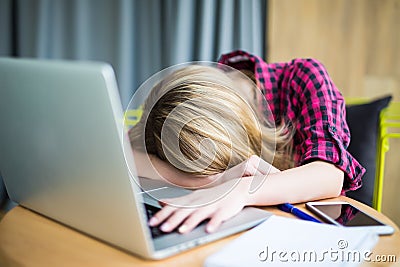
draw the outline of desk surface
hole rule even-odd
[[[121,251],[37,214],[18,206],[10,211],[0,222],[0,266],[107,266],[161,266],[165,267],[172,266],[202,266],[205,258],[220,249],[230,241],[239,236],[240,233],[209,244],[204,245],[161,261],[150,261],[139,258]],[[373,250],[373,255],[395,255],[399,265],[400,261],[400,235],[398,227],[386,216],[367,206],[346,197],[340,197],[324,201],[334,201],[343,200],[351,203],[386,223],[395,227],[395,233],[390,236],[381,236],[376,246]],[[265,209],[279,215],[288,217],[293,216],[271,207],[266,207]],[[388,266],[388,264],[378,263],[365,263],[361,266]],[[305,210],[304,204],[298,204],[299,209]]]

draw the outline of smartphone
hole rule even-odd
[[[349,203],[345,202],[306,202],[306,208],[316,215],[322,219],[327,222],[338,226],[349,227],[366,227],[380,235],[388,235],[393,234],[394,228],[389,225],[385,224],[381,222],[377,219],[369,215],[355,207]]]

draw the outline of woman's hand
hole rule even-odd
[[[253,155],[248,159],[237,165],[229,169],[222,173],[210,176],[209,177],[210,183],[205,186],[206,187],[214,186],[217,184],[221,184],[229,180],[238,178],[242,177],[257,176],[266,176],[264,175],[280,172],[280,170],[276,168],[271,164],[267,162],[261,158],[255,155]]]
[[[189,232],[205,219],[210,219],[206,227],[206,232],[212,232],[218,228],[222,222],[232,217],[241,211],[247,203],[247,198],[251,185],[254,176],[265,176],[270,173],[276,173],[280,171],[267,162],[257,156],[251,156],[250,158],[220,174],[210,176],[208,180],[210,182],[200,187],[201,188],[188,195],[182,197],[171,199],[165,199],[161,201],[163,208],[152,217],[149,222],[149,226],[160,226],[160,229],[165,232],[170,232],[177,228],[180,233],[184,233]]]
[[[185,233],[189,232],[205,219],[210,219],[206,226],[206,232],[213,232],[219,227],[221,223],[237,214],[243,209],[247,202],[247,194],[249,187],[249,183],[243,179],[240,178],[236,179],[232,179],[224,183],[211,188],[197,190],[190,194],[182,197],[171,199],[166,199],[162,200],[164,207],[151,218],[149,222],[149,226],[160,226],[160,229],[165,232],[170,232],[177,228],[180,233]]]

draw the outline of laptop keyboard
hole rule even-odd
[[[145,203],[145,207],[148,219],[150,219],[154,214],[160,210],[160,209],[151,205],[149,205]],[[164,235],[168,234],[170,233],[166,233],[160,230],[159,227],[151,227],[150,225],[150,227],[152,238],[155,238]]]

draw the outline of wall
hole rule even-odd
[[[358,96],[372,97],[391,92],[399,102],[400,99],[400,0],[300,0],[296,1],[288,0],[270,0],[268,8],[269,16],[267,57],[269,61],[280,61],[289,60],[295,57],[316,57],[324,63],[336,84],[342,91],[345,96]]]
[[[394,96],[394,101],[400,101],[400,0],[268,0],[268,25],[267,60],[271,62],[286,61],[296,57],[314,57],[323,62],[334,81],[345,97],[366,97],[370,98],[390,93]],[[400,169],[399,160],[400,142],[391,142],[387,160],[386,173],[384,187],[383,211],[400,226],[400,200],[399,187],[394,185],[400,185]]]

